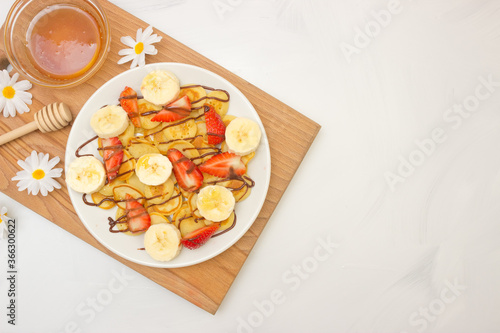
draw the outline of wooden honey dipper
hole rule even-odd
[[[47,105],[35,113],[34,117],[34,121],[0,136],[0,146],[11,141],[34,131],[38,129],[43,133],[59,130],[68,125],[73,119],[71,112],[66,104],[62,103],[54,103]]]

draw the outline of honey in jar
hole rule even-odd
[[[79,76],[91,67],[98,57],[101,44],[101,37],[98,24],[95,18],[87,12],[73,5],[52,5],[40,12],[31,22],[27,32],[27,44],[33,64],[42,74],[58,79],[69,79]]]

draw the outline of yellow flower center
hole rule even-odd
[[[141,42],[140,42],[136,44],[134,48],[136,54],[141,54],[143,52],[144,48],[144,44]]]
[[[33,170],[32,176],[34,179],[39,180],[43,179],[45,177],[45,173],[42,169],[38,169],[34,171]]]
[[[11,86],[6,86],[2,91],[3,96],[8,99],[12,99],[15,95],[15,89]]]

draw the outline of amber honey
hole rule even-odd
[[[98,57],[101,44],[101,36],[98,24],[95,18],[87,12],[73,5],[52,5],[40,12],[31,22],[26,36],[28,48],[33,65],[43,74],[56,79],[70,79],[80,76],[94,64]]]

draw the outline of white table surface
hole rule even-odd
[[[386,332],[500,332],[500,321],[500,85],[500,27],[500,2],[485,0],[312,0],[113,0],[114,3],[218,63],[321,124],[322,129],[215,316],[204,311],[131,270],[0,193],[0,201],[18,221],[18,245],[17,326],[6,325],[6,278],[0,278],[0,332]],[[1,0],[0,21],[4,18],[13,0]],[[1,277],[6,274],[5,249],[2,245]],[[372,29],[372,36],[360,35],[359,30]],[[327,251],[320,246],[326,242],[334,243]]]

